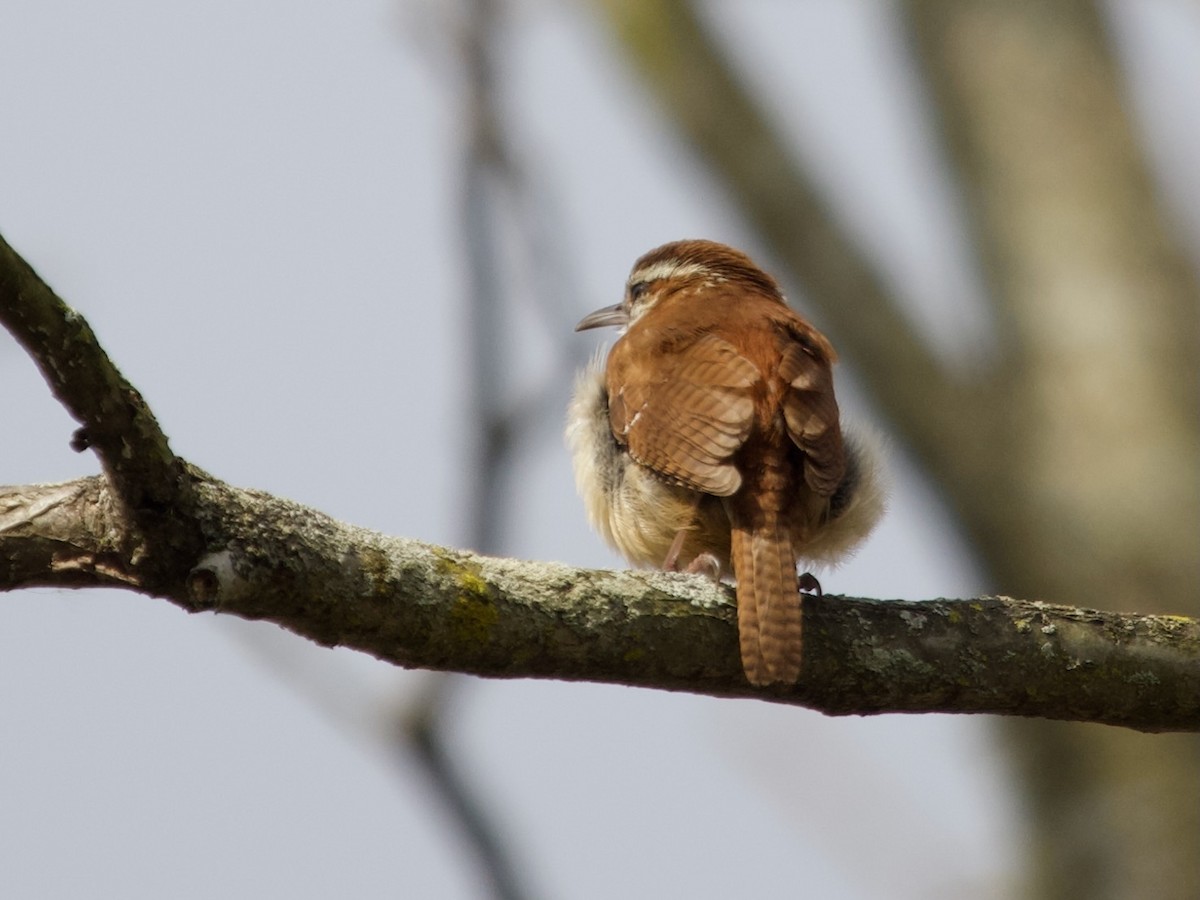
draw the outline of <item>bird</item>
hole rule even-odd
[[[740,654],[746,679],[754,686],[797,683],[802,665],[802,591],[821,589],[812,573],[798,573],[798,563],[825,564],[842,561],[865,539],[884,511],[885,492],[879,443],[869,432],[844,429],[835,397],[832,370],[837,355],[826,337],[788,305],[778,283],[743,252],[710,240],[683,240],[664,244],[638,258],[629,275],[621,302],[597,310],[580,320],[575,331],[614,326],[622,332],[605,357],[601,350],[578,376],[568,410],[566,436],[578,489],[594,529],[632,564],[734,577]]]

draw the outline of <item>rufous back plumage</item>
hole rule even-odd
[[[836,353],[823,335],[787,306],[776,282],[740,251],[709,241],[680,241],[657,248],[635,262],[622,304],[595,312],[580,323],[580,329],[613,324],[626,328],[606,359],[602,393],[581,381],[570,427],[577,477],[591,512],[624,553],[624,534],[637,534],[637,551],[630,560],[641,563],[656,545],[646,534],[662,534],[664,557],[679,553],[678,563],[695,567],[707,557],[731,564],[737,583],[741,652],[746,675],[753,684],[797,681],[801,668],[802,612],[796,565],[806,546],[852,505],[845,502],[867,469],[844,439],[831,373]],[[873,486],[874,499],[854,507],[873,521],[882,509],[882,494]],[[624,509],[661,521],[623,522]],[[870,526],[845,530],[859,539]]]

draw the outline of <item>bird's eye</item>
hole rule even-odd
[[[645,294],[648,288],[648,282],[637,282],[630,285],[629,290],[630,300],[635,303],[639,301]]]

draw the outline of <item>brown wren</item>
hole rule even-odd
[[[602,363],[599,357],[579,377],[569,411],[567,431],[578,486],[594,528],[632,564],[733,575],[736,581],[740,651],[746,676],[752,684],[795,683],[800,676],[802,652],[801,585],[819,587],[812,575],[797,576],[797,562],[832,563],[844,557],[867,535],[884,510],[884,496],[874,443],[843,431],[831,376],[836,355],[827,338],[788,306],[776,282],[739,250],[711,241],[689,240],[665,244],[635,262],[622,302],[585,316],[575,330],[617,325],[624,331]]]

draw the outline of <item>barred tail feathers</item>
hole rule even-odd
[[[768,512],[749,527],[735,523],[732,529],[732,559],[737,585],[738,622],[741,657],[747,678],[752,684],[795,683],[800,675],[802,652],[802,613],[796,566],[790,535],[775,512]]]

